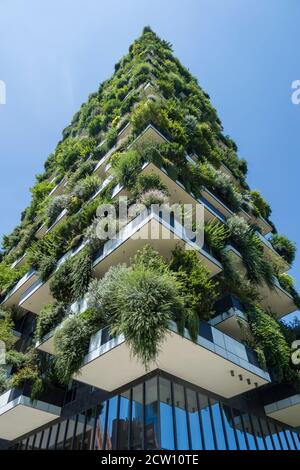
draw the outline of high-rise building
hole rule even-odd
[[[295,257],[295,245],[278,232],[270,220],[271,209],[258,191],[251,190],[246,182],[247,164],[238,157],[236,143],[224,134],[221,123],[206,94],[191,74],[173,55],[171,45],[146,27],[141,37],[133,43],[128,53],[116,66],[112,78],[103,83],[75,115],[54,152],[46,160],[44,173],[37,176],[30,205],[23,213],[19,224],[9,236],[4,237],[0,268],[1,309],[0,437],[2,446],[17,449],[300,449],[300,405],[297,339],[299,331],[297,322],[287,327],[278,320],[300,307],[300,299],[287,272]]]

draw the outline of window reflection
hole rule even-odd
[[[273,442],[272,440],[272,436],[269,429],[268,423],[264,420],[260,419],[261,427],[265,442],[267,450],[274,450]]]
[[[269,427],[272,438],[273,443],[274,443],[275,450],[282,450],[280,441],[278,436],[277,431],[273,422],[269,422]]]
[[[292,436],[291,432],[289,430],[285,430],[285,434],[290,448],[292,450],[296,450],[296,449]]]
[[[167,450],[175,450],[174,435],[174,428],[172,406],[171,389],[171,385],[170,381],[163,378],[159,378],[160,400],[160,407],[161,429],[161,448]]]
[[[200,413],[202,421],[204,437],[205,450],[214,450],[215,446],[213,432],[211,419],[209,406],[208,397],[204,395],[200,394],[199,395],[199,401]]]
[[[187,416],[185,408],[185,402],[184,387],[175,383],[174,386],[174,400],[175,416],[176,428],[177,448],[181,450],[189,450],[189,446],[187,424]]]
[[[228,446],[230,450],[237,450],[237,446],[235,434],[233,426],[234,425],[233,420],[233,418],[231,412],[231,408],[226,405],[221,406],[221,411],[223,419],[225,430],[227,437],[228,442]]]
[[[131,449],[135,450],[139,450],[143,449],[143,389],[143,385],[141,384],[133,388],[132,395],[132,411],[131,434]]]
[[[226,450],[226,443],[223,430],[222,418],[221,417],[219,402],[213,399],[210,400],[213,419],[214,424],[218,450]]]
[[[252,415],[251,420],[252,418],[252,424],[256,438],[257,445],[259,450],[266,450],[264,439],[260,425],[259,419],[255,416]]]
[[[197,395],[195,391],[189,389],[188,388],[186,392],[187,396],[187,403],[188,419],[190,428],[191,442],[191,450],[203,450],[200,422],[199,415],[197,399]]]
[[[86,418],[84,435],[81,448],[83,450],[91,450],[93,445],[94,426],[95,420],[95,413],[91,409],[86,412]]]
[[[279,437],[283,450],[289,450],[289,446],[287,441],[286,438],[285,434],[282,428],[278,428],[278,433]]]
[[[112,449],[116,449],[117,437],[117,418],[118,400],[118,396],[116,396],[109,400],[108,415],[107,429],[106,444],[106,449],[110,450]]]
[[[145,435],[146,449],[159,449],[158,435],[159,437],[158,431],[159,427],[158,416],[158,408],[157,385],[157,376],[152,379],[147,381],[145,385],[146,386],[145,391]]]
[[[130,390],[123,392],[120,396],[120,409],[119,413],[118,434],[118,449],[123,450],[129,450],[129,438],[130,416]]]
[[[64,421],[60,423],[58,435],[56,446],[56,449],[59,450],[63,449],[64,443],[64,439],[67,427],[67,425],[68,421]]]
[[[244,429],[248,444],[250,450],[257,450],[256,442],[252,426],[252,422],[250,417],[249,414],[245,413],[242,413],[241,415]]]
[[[58,424],[56,424],[52,426],[51,431],[49,442],[48,450],[49,449],[55,449],[56,439],[57,434],[58,430]]]
[[[107,401],[106,401],[99,407],[101,408],[97,410],[97,416],[95,432],[94,449],[97,450],[101,450],[105,447],[104,442],[105,422],[107,407]]]
[[[238,444],[239,450],[247,450],[247,444],[245,435],[244,430],[243,423],[241,415],[239,411],[235,409],[232,409],[232,416],[233,424],[235,428]]]

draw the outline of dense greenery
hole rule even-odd
[[[62,327],[55,330],[56,356],[53,367],[44,363],[32,349],[21,353],[13,350],[12,319],[10,312],[0,313],[0,337],[7,345],[9,362],[13,367],[14,377],[10,380],[0,368],[0,393],[11,385],[19,386],[28,381],[32,384],[34,397],[42,390],[50,375],[65,384],[78,372],[88,348],[91,335],[107,325],[113,334],[123,334],[133,354],[147,368],[156,358],[167,333],[169,321],[174,319],[180,332],[187,328],[193,341],[197,337],[199,320],[211,318],[215,300],[229,293],[248,303],[253,346],[276,372],[279,380],[297,380],[297,375],[289,363],[289,345],[281,325],[258,307],[260,287],[266,283],[273,289],[275,276],[300,309],[300,299],[290,276],[281,273],[283,269],[264,253],[262,243],[256,232],[258,216],[270,220],[271,208],[258,191],[251,191],[246,182],[247,163],[237,155],[237,146],[231,138],[223,134],[221,123],[207,96],[187,69],[173,55],[170,45],[146,27],[142,36],[131,46],[127,55],[116,65],[113,77],[102,84],[74,116],[71,124],[64,130],[62,139],[45,163],[45,169],[31,189],[31,202],[22,215],[20,223],[10,235],[4,237],[0,266],[0,292],[2,296],[31,268],[36,269],[43,281],[50,279],[50,291],[57,303],[44,307],[37,317],[35,337],[40,340],[63,320]],[[213,280],[195,251],[186,251],[179,244],[168,261],[148,246],[136,255],[129,266],[113,266],[101,280],[92,279],[92,256],[103,243],[95,237],[96,211],[99,203],[112,203],[112,188],[119,183],[130,192],[130,203],[139,202],[147,205],[168,202],[168,190],[156,173],[140,174],[144,162],[149,162],[166,171],[169,177],[180,182],[197,198],[208,189],[235,214],[224,223],[208,223],[205,227],[205,242],[212,255],[219,259],[224,270]],[[282,235],[274,234],[271,239],[272,246],[290,265],[295,259],[295,245]],[[111,182],[93,199],[102,181],[94,174],[95,165],[109,152]],[[151,122],[169,141],[163,144],[140,144],[137,138]],[[89,308],[86,312],[66,318],[69,304],[85,295],[87,291]],[[231,243],[241,254],[246,274],[237,270],[225,248]],[[11,268],[11,264],[26,252],[26,261],[21,268]],[[39,240],[35,233],[42,226],[51,229]],[[125,141],[120,138],[120,132],[127,124],[130,131]],[[240,216],[242,208],[251,216],[252,226]],[[150,82],[154,91],[148,99],[143,86]],[[54,222],[65,208],[67,217],[53,227]],[[86,247],[74,255],[73,250],[84,240]],[[229,175],[224,173],[223,163],[229,170]],[[64,193],[51,191],[57,186]],[[67,252],[64,263],[57,263]],[[187,154],[194,158],[192,163]]]

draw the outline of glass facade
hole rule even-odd
[[[18,449],[101,449],[138,450],[146,449],[183,450],[300,450],[300,436],[292,430],[281,426],[269,419],[235,409],[224,403],[178,381],[159,375],[144,381],[113,396],[98,406],[53,425],[22,440],[14,447]]]

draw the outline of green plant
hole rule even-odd
[[[137,178],[136,184],[134,190],[134,192],[136,196],[147,191],[155,189],[158,190],[162,191],[167,194],[168,194],[167,188],[165,184],[163,183],[162,182],[160,178],[155,172],[148,174],[140,174]]]
[[[149,189],[151,190],[146,191],[139,196],[138,202],[145,205],[146,207],[150,207],[151,205],[156,204],[162,205],[168,203],[169,199],[166,193],[160,190],[154,189]]]
[[[67,304],[83,296],[87,289],[91,278],[91,259],[89,249],[84,249],[77,255],[65,261],[59,269],[55,273],[50,282],[50,290],[54,298],[59,302]]]
[[[179,244],[174,251],[173,256],[170,262],[170,269],[175,272],[181,287],[181,294],[184,300],[184,304],[186,312],[179,321],[181,331],[183,326],[187,326],[193,339],[196,339],[198,332],[198,322],[199,318],[204,319],[208,319],[211,315],[213,311],[213,305],[216,299],[218,284],[214,281],[210,279],[210,274],[207,268],[201,262],[197,254],[194,250],[185,250]]]
[[[296,252],[296,247],[295,243],[291,241],[286,237],[282,235],[276,234],[272,234],[270,241],[274,249],[283,257],[286,262],[290,265],[292,264],[295,258]]]
[[[15,342],[15,338],[12,331],[14,327],[14,323],[10,312],[0,309],[0,342],[4,342],[6,350],[7,351],[11,350]]]
[[[89,175],[79,181],[78,181],[73,190],[73,196],[74,196],[84,201],[88,200],[98,188],[100,184],[101,180],[95,175]]]
[[[279,282],[283,289],[285,289],[293,298],[295,304],[300,310],[300,297],[296,289],[295,288],[295,283],[293,277],[285,273],[280,273],[279,272],[278,277]]]
[[[56,353],[55,364],[55,369],[58,380],[63,384],[67,384],[75,373],[77,373],[83,362],[84,356],[87,352],[90,339],[93,330],[88,320],[82,315],[77,315],[66,319],[62,327],[54,332],[54,345]]]
[[[64,195],[60,195],[55,197],[50,200],[47,208],[46,215],[48,217],[47,226],[50,227],[60,214],[67,206],[69,201],[69,196]]]
[[[267,365],[275,370],[278,381],[298,381],[299,377],[298,372],[292,368],[291,361],[291,346],[287,343],[279,325],[278,322],[269,315],[256,306],[251,306],[247,311],[250,323],[251,332],[257,345],[263,350],[266,359]]]
[[[118,183],[132,189],[133,185],[134,186],[138,173],[141,168],[141,158],[138,152],[134,150],[131,150],[126,152],[114,154],[113,158],[111,159],[112,163],[112,172]]]
[[[59,304],[54,305],[50,304],[43,307],[38,316],[35,331],[35,339],[41,342],[45,335],[47,334],[61,322],[66,315],[66,306]]]
[[[251,190],[251,195],[252,201],[256,210],[258,214],[259,215],[264,218],[267,219],[270,217],[271,213],[271,209],[268,203],[264,200],[259,191],[257,191],[253,190],[252,192]]]

